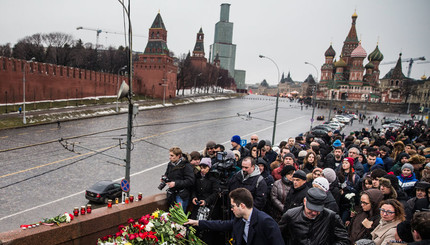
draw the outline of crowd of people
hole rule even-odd
[[[397,243],[418,244],[430,244],[430,132],[428,126],[421,121],[404,121],[399,128],[364,128],[360,131],[353,131],[346,135],[337,130],[331,131],[321,137],[316,137],[309,133],[282,141],[276,149],[269,140],[260,140],[258,135],[252,135],[248,144],[242,147],[240,135],[234,135],[231,139],[231,150],[226,150],[223,145],[208,141],[202,153],[195,151],[185,155],[178,146],[170,149],[170,160],[163,179],[168,186],[167,195],[170,203],[181,203],[183,208],[191,211],[191,224],[200,226],[205,241],[209,244],[220,244],[226,242],[217,240],[221,236],[204,231],[203,227],[216,230],[234,229],[231,237],[235,238],[237,244],[259,244],[254,241],[265,241],[270,244],[373,244],[381,245]],[[253,231],[251,238],[248,232],[253,223],[252,219],[254,212],[259,214],[254,217],[265,217],[260,220],[272,228],[268,234],[263,227],[260,233]],[[247,193],[231,194],[234,190],[245,190]],[[243,223],[242,231],[238,237],[237,228]],[[247,198],[248,192],[252,197],[251,207]],[[273,229],[273,223],[279,224]],[[282,236],[275,240],[273,236]],[[201,222],[194,220],[207,220]]]

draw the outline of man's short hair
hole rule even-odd
[[[380,151],[385,151],[383,152],[389,153],[390,151],[390,149],[386,146],[384,145],[380,147]]]
[[[256,164],[256,162],[252,157],[248,156],[246,157],[242,160],[242,163],[246,161],[250,161],[251,162],[251,166],[257,165]]]
[[[369,156],[376,157],[377,157],[377,156],[376,152],[373,152],[373,151],[369,153],[368,156],[369,158]]]
[[[341,150],[342,152],[342,147],[338,146],[340,147],[335,147],[334,150]]]
[[[214,148],[219,148],[222,150],[220,151],[225,151],[225,147],[221,144],[216,144]]]
[[[348,152],[351,152],[351,150],[356,152],[358,155],[360,153],[359,149],[355,147],[351,147]]]
[[[425,240],[430,239],[430,211],[426,211],[422,212],[419,212],[415,213],[411,221],[411,226],[412,230],[415,230],[420,236],[422,240]]]
[[[295,141],[302,141],[303,139],[304,138],[300,136],[296,136],[298,137],[295,137]]]
[[[169,149],[169,152],[171,152],[175,155],[177,156],[178,155],[182,155],[182,150],[178,147],[173,147]]]
[[[236,189],[235,189],[229,193],[229,197],[238,205],[239,205],[242,203],[249,209],[253,207],[253,198],[251,193],[248,189],[244,188],[238,188]]]

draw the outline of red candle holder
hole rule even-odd
[[[107,205],[108,208],[112,208],[112,201],[110,198],[108,201],[108,207]]]
[[[75,207],[73,213],[75,217],[79,216],[79,208],[77,207]]]
[[[129,204],[129,197],[126,197],[125,200],[125,204]]]
[[[86,211],[89,215],[92,211],[92,209],[91,204],[87,204]]]
[[[85,215],[86,211],[85,206],[81,206],[81,207],[80,211],[81,215]]]
[[[134,200],[134,196],[132,195],[130,195],[129,200],[131,204]]]
[[[140,191],[138,194],[138,201],[141,201],[142,199],[142,194]]]

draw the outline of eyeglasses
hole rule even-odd
[[[251,140],[253,140],[257,141],[259,139],[257,138],[251,138]]]
[[[392,215],[396,213],[393,211],[391,211],[380,208],[381,209],[379,209],[381,213],[387,215]]]
[[[359,202],[363,205],[369,205],[370,203],[365,202],[361,201]]]
[[[207,147],[208,150],[212,150],[216,148],[213,147]]]

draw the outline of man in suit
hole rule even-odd
[[[284,245],[284,243],[278,224],[267,214],[253,207],[253,197],[249,190],[242,188],[238,188],[228,193],[231,201],[231,209],[235,216],[235,218],[231,220],[227,220],[223,221],[219,220],[190,220],[186,223],[195,226],[199,226],[200,228],[218,231],[231,231],[233,238],[233,244],[238,245],[258,245],[262,244],[271,245]]]

